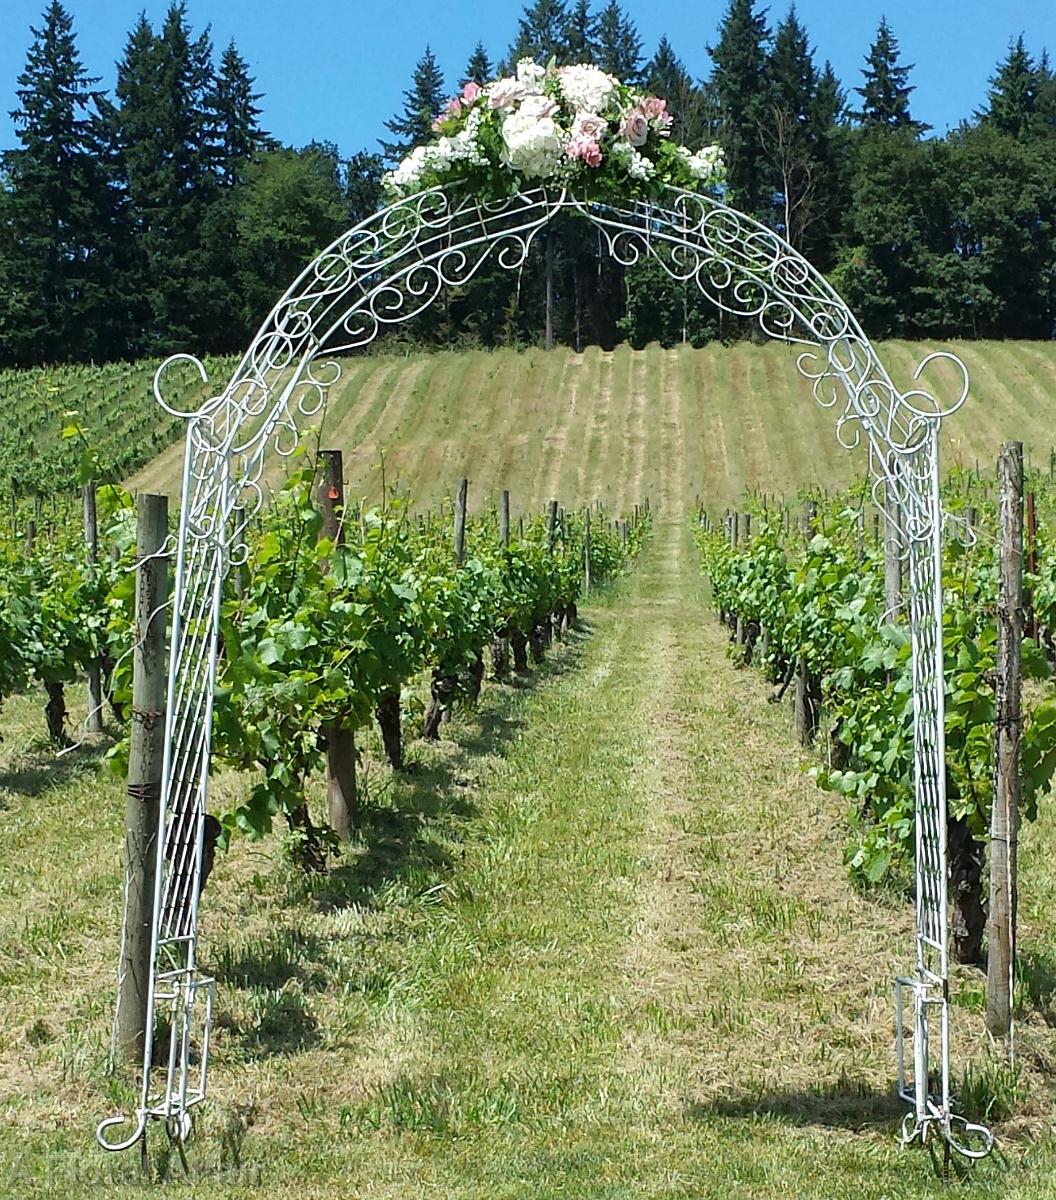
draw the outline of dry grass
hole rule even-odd
[[[670,511],[684,510],[699,494],[711,505],[733,504],[748,486],[792,497],[801,485],[839,486],[862,474],[864,462],[838,445],[833,434],[834,412],[819,409],[795,367],[795,350],[777,343],[760,346],[745,343],[724,347],[599,351],[592,347],[579,356],[568,349],[375,356],[351,361],[332,395],[319,433],[324,443],[344,449],[351,493],[373,497],[379,492],[379,461],[384,454],[388,473],[426,505],[450,493],[463,473],[472,479],[471,503],[479,506],[508,486],[517,512],[538,509],[555,494],[568,506],[598,499],[622,509],[647,494]],[[950,347],[967,361],[974,387],[967,407],[947,425],[946,461],[991,463],[1003,438],[1021,438],[1036,462],[1046,464],[1054,439],[1051,412],[1056,390],[1056,350],[1049,343],[959,343]],[[877,348],[898,386],[909,389],[915,365],[939,344],[892,342]],[[172,448],[131,479],[133,487],[176,493],[183,457]],[[951,371],[932,367],[927,381],[952,399],[956,383]],[[671,482],[672,452],[683,462],[683,485],[676,489]],[[665,433],[665,410],[682,435],[674,445]],[[281,477],[281,464],[275,463],[270,482]]]

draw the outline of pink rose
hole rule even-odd
[[[585,136],[573,136],[566,149],[566,154],[569,158],[585,162],[588,166],[595,167],[600,166],[603,156],[597,141]]]
[[[470,81],[465,84],[462,91],[461,96],[462,103],[468,107],[474,103],[481,94],[482,90],[477,83]]]
[[[673,117],[667,110],[667,100],[655,97],[645,97],[641,102],[640,107],[645,116],[651,121],[655,122],[661,134],[666,134],[673,122]]]
[[[639,108],[631,108],[624,115],[620,127],[620,132],[631,145],[637,147],[644,145],[648,135],[648,119],[643,111]]]
[[[579,113],[575,120],[571,132],[573,137],[581,137],[598,142],[607,130],[607,123],[603,117],[590,113]]]

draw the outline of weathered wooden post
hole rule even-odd
[[[1017,898],[1017,849],[1020,789],[1019,768],[1019,745],[1022,726],[1020,665],[1023,630],[1022,591],[1023,545],[1023,450],[1021,442],[1006,442],[998,462],[999,489],[1000,577],[995,692],[995,777],[990,840],[990,895],[988,933],[986,1025],[993,1037],[1007,1039],[1010,1057]]]
[[[461,567],[465,561],[465,544],[468,492],[468,478],[463,478],[460,482],[455,505],[454,518],[454,553],[456,564]]]
[[[94,577],[96,568],[98,549],[98,533],[95,483],[90,482],[83,487],[83,504],[84,530],[89,574]],[[87,671],[88,704],[87,729],[89,733],[101,733],[103,729],[103,698],[100,662],[96,659],[89,663]]]
[[[322,723],[322,732],[326,747],[327,777],[327,821],[339,840],[345,842],[350,840],[353,827],[358,824],[358,784],[356,774],[355,730],[346,727],[340,718]],[[343,453],[337,449],[320,451],[325,467],[320,493],[323,520],[322,535],[336,546],[344,545]]]
[[[584,593],[589,594],[591,586],[591,512],[588,505],[584,514]]]
[[[132,698],[124,856],[126,886],[124,928],[116,1024],[117,1046],[122,1056],[131,1062],[142,1057],[146,1032],[147,995],[149,986],[158,826],[165,729],[168,560],[164,550],[168,529],[168,502],[166,496],[142,494],[137,498],[137,567],[135,597]]]
[[[492,659],[493,679],[502,680],[507,677],[509,668],[510,631],[498,631],[492,639]],[[509,546],[510,536],[510,492],[504,489],[501,494],[499,509],[499,536],[500,544],[504,549]]]

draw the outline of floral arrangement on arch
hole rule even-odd
[[[435,142],[415,148],[384,180],[391,195],[401,197],[453,181],[486,198],[515,194],[524,184],[549,183],[566,186],[589,199],[653,197],[669,185],[695,191],[720,185],[724,178],[722,150],[713,145],[694,152],[670,140],[671,117],[665,101],[624,84],[594,65],[541,66],[529,58],[517,63],[516,75],[498,79],[482,87],[469,82],[434,121]]]

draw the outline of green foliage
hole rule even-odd
[[[913,856],[913,696],[909,628],[886,622],[882,549],[863,544],[859,512],[862,496],[831,499],[821,510],[819,532],[805,544],[782,532],[782,514],[757,514],[752,542],[734,549],[720,532],[697,533],[717,607],[767,629],[771,653],[781,671],[800,656],[819,683],[834,747],[843,747],[813,772],[820,786],[847,797],[853,842],[846,853],[850,870],[860,881],[875,885]],[[994,683],[996,639],[997,562],[995,540],[987,535],[971,550],[953,541],[946,547],[944,567],[944,632],[947,798],[950,818],[964,820],[972,837],[983,843],[988,836],[993,786]],[[1034,819],[1038,798],[1049,788],[1056,772],[1056,699],[1047,691],[1029,707],[1020,743],[1024,818]],[[1049,560],[1045,555],[1036,588],[1037,611],[1044,631],[1055,617]],[[1050,662],[1040,647],[1027,638],[1021,659],[1024,678],[1044,681],[1050,677]],[[956,493],[964,481],[954,475],[948,486],[948,508],[963,505]],[[983,518],[992,527],[993,512]]]
[[[886,20],[882,16],[876,37],[867,56],[863,87],[854,89],[862,99],[862,110],[855,115],[865,127],[884,129],[905,129],[917,133],[925,132],[929,127],[912,119],[909,110],[909,95],[915,89],[907,83],[911,66],[904,66],[899,61],[899,44]]]

